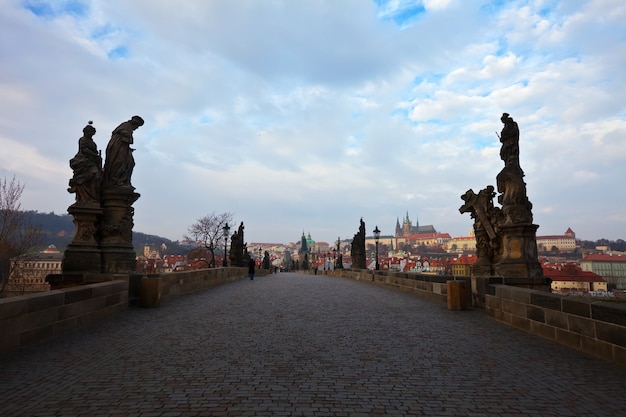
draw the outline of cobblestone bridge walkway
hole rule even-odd
[[[626,369],[598,360],[503,325],[488,318],[482,310],[454,312],[432,301],[362,282],[319,276],[285,273],[244,280],[166,302],[159,309],[132,308],[118,316],[72,335],[0,358],[0,416],[159,417],[192,416],[472,416],[626,416]]]

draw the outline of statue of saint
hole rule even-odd
[[[502,144],[500,152],[500,157],[505,163],[505,167],[512,166],[519,166],[519,129],[517,124],[508,113],[503,113],[503,114],[500,120],[504,123],[504,126],[499,137]]]
[[[133,144],[133,131],[144,124],[144,120],[138,116],[134,116],[129,120],[124,122],[114,129],[106,150],[106,159],[103,174],[103,186],[121,186],[132,187],[131,182],[131,176],[135,164],[132,153],[134,149],[129,146]]]
[[[78,146],[78,152],[70,161],[70,166],[74,172],[73,178],[69,182],[68,192],[76,194],[76,205],[82,205],[92,203],[99,204],[100,198],[100,189],[102,158],[93,139],[97,129],[92,126],[93,121],[89,121],[88,125],[83,130],[83,136],[79,139]]]

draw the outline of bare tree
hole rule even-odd
[[[227,224],[232,225],[233,214],[227,212],[219,214],[212,213],[199,219],[187,229],[187,234],[184,238],[189,241],[196,242],[197,246],[205,249],[211,254],[210,259],[205,260],[209,268],[216,267],[215,256],[215,250],[220,247],[220,244],[225,242],[226,237],[224,228]]]
[[[13,177],[10,182],[5,178],[0,180],[0,293],[1,295],[5,288],[13,269],[19,265],[21,259],[41,241],[41,226],[33,226],[30,219],[25,212],[21,211],[20,199],[25,186]]]

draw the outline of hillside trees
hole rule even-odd
[[[40,226],[35,226],[25,212],[21,211],[21,206],[20,199],[24,190],[24,185],[22,184],[13,177],[9,182],[6,178],[0,179],[0,294],[3,292],[13,269],[19,259],[25,255],[33,248],[39,244],[41,239],[41,231]]]
[[[221,246],[220,244],[225,242],[225,233],[224,226],[228,224],[232,225],[233,214],[226,212],[218,214],[212,213],[200,218],[187,229],[187,234],[183,237],[187,240],[196,244],[197,248],[204,248],[210,255],[210,257],[206,257],[205,261],[208,267],[212,268],[216,266],[215,257],[215,250]]]

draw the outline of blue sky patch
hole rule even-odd
[[[39,17],[46,18],[54,18],[63,15],[70,15],[80,17],[86,16],[88,12],[89,8],[86,4],[80,1],[76,0],[60,1],[52,2],[32,0],[27,0],[22,3],[24,8]]]
[[[378,6],[379,16],[382,20],[390,20],[392,21],[402,28],[406,27],[413,23],[418,17],[426,12],[426,10],[421,1],[402,1],[398,2],[389,0],[374,0],[375,4]]]
[[[107,55],[109,59],[119,59],[126,58],[128,55],[128,49],[124,46],[119,46],[109,51]]]

